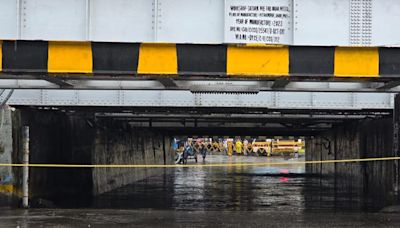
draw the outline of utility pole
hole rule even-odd
[[[23,165],[24,163],[23,170],[23,181],[22,185],[23,195],[22,204],[23,208],[28,208],[29,206],[29,166],[28,168],[29,160],[29,127],[24,125],[23,130]]]

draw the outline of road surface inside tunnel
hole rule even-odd
[[[335,188],[334,178],[329,176],[321,176],[306,173],[305,165],[301,163],[305,157],[294,158],[290,156],[285,157],[277,156],[268,157],[262,156],[235,156],[213,155],[207,157],[204,163],[200,162],[197,164],[228,164],[226,165],[245,163],[275,163],[270,165],[260,166],[195,167],[178,167],[174,169],[165,169],[164,175],[156,175],[130,185],[125,186],[98,196],[93,199],[90,205],[84,205],[93,208],[145,209],[191,211],[263,211],[267,212],[310,211],[348,211],[373,212],[378,211],[385,205],[380,205],[370,199],[363,197],[355,187],[342,189]],[[189,160],[188,165],[196,164],[194,160]],[[285,163],[281,165],[275,165],[280,162]]]
[[[205,164],[219,163],[234,164],[244,162],[282,162],[294,164],[243,167],[239,166],[227,167],[177,167],[173,169],[165,169],[163,174],[151,177],[97,196],[85,205],[66,205],[62,208],[40,208],[26,210],[18,209],[7,209],[0,211],[0,224],[5,227],[19,227],[54,226],[67,227],[71,226],[94,227],[128,225],[134,227],[213,227],[217,226],[240,227],[275,227],[279,226],[292,227],[304,227],[357,226],[374,227],[399,225],[400,221],[398,214],[388,214],[380,213],[381,206],[371,204],[365,199],[351,192],[335,190],[330,177],[324,177],[307,174],[304,164],[295,164],[299,161],[304,161],[304,157],[297,158],[289,157],[237,156],[230,157],[219,155],[213,155],[206,158]],[[188,164],[195,164],[194,160],[190,160]]]
[[[305,178],[305,164],[294,164],[292,165],[272,165],[257,167],[230,166],[224,167],[178,167],[172,170],[165,170],[165,174],[160,176],[153,176],[145,180],[115,190],[101,195],[93,200],[92,208],[133,208],[166,209],[190,211],[212,211],[217,210],[240,211],[281,210],[293,209],[298,210],[303,208],[302,186]],[[213,155],[207,157],[204,163],[199,159],[199,164],[229,164],[252,163],[290,161],[290,162],[303,161],[303,158],[295,159],[291,158],[285,159],[279,157],[233,156]],[[194,160],[189,160],[188,165],[196,164]]]

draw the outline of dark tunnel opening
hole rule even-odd
[[[303,140],[305,152],[299,155],[279,153],[268,156],[261,154],[234,154],[228,157],[225,151],[208,151],[205,163],[199,158],[199,164],[228,164],[226,167],[186,167],[160,168],[30,168],[30,181],[31,207],[150,209],[201,210],[262,211],[292,209],[318,211],[322,210],[347,211],[377,211],[388,205],[397,197],[394,184],[395,172],[393,161],[380,161],[360,163],[296,164],[298,162],[393,156],[393,132],[386,130],[391,128],[393,116],[391,112],[379,112],[367,110],[353,112],[285,110],[239,110],[235,113],[226,113],[222,110],[197,110],[195,114],[190,110],[171,109],[162,113],[156,109],[116,110],[106,112],[100,109],[42,108],[18,107],[13,116],[14,149],[19,152],[12,158],[15,163],[21,161],[21,149],[17,145],[21,135],[19,128],[28,123],[31,131],[30,152],[30,163],[43,164],[148,164],[173,165],[176,154],[173,148],[174,139],[185,140],[189,138],[216,141],[227,139],[247,141],[247,143],[283,140]],[[236,166],[232,164],[269,162],[278,164],[254,166]],[[13,176],[21,175],[20,168],[13,168]],[[197,164],[192,159],[187,164]]]

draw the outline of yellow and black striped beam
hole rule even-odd
[[[72,42],[38,41],[0,41],[0,71],[7,73],[30,73],[71,74],[77,73],[90,76],[103,75],[169,75],[187,77],[195,75],[206,76],[239,77],[253,77],[302,76],[330,78],[339,77],[357,78],[400,77],[400,48],[354,47],[330,47],[294,46],[240,45],[173,44],[137,43]]]

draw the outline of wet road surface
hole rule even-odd
[[[192,168],[180,167],[171,172],[166,171],[165,175],[151,177],[144,181],[118,189],[102,195],[95,199],[92,206],[98,208],[113,208],[136,209],[141,208],[201,211],[225,210],[232,211],[250,211],[271,210],[272,206],[275,210],[301,210],[304,206],[302,189],[304,180],[304,165],[285,166],[247,167],[212,167]],[[285,161],[281,158],[251,157],[242,157],[208,156],[205,164],[214,163],[266,162],[274,162]],[[299,161],[292,159],[291,161]]]
[[[382,206],[370,203],[358,196],[348,192],[333,191],[328,179],[305,174],[305,165],[294,164],[290,165],[272,165],[261,167],[207,167],[195,168],[179,167],[175,169],[166,169],[162,175],[155,176],[101,195],[80,206],[68,204],[68,199],[58,204],[71,209],[33,209],[27,210],[3,209],[0,213],[0,221],[1,227],[24,227],[49,226],[66,227],[75,226],[86,227],[119,226],[142,227],[213,227],[217,226],[240,227],[301,227],[362,226],[369,227],[390,226],[395,227],[400,225],[400,216],[396,214],[388,214],[378,213]],[[289,160],[278,157],[269,158],[263,157],[242,157],[208,156],[206,163],[217,163],[302,161],[302,158]]]
[[[326,212],[316,213],[284,212],[236,212],[214,211],[199,211],[193,212],[166,210],[128,210],[94,209],[32,209],[30,210],[1,210],[0,215],[1,227],[242,227],[350,227],[399,227],[400,221],[398,214],[360,213],[330,213]]]

